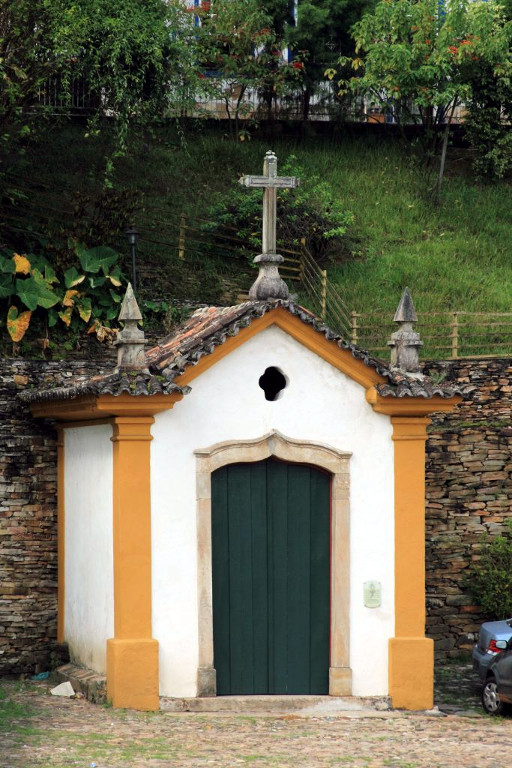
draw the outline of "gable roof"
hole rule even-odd
[[[398,370],[393,370],[382,361],[372,356],[366,351],[345,340],[338,334],[333,331],[309,310],[289,300],[256,301],[250,301],[231,307],[207,307],[199,309],[182,325],[148,352],[146,356],[150,369],[158,370],[171,379],[179,378],[189,366],[197,365],[200,359],[210,354],[229,338],[237,335],[241,329],[250,326],[253,321],[278,308],[282,308],[322,335],[326,340],[335,342],[340,349],[349,351],[353,358],[360,361],[386,380],[376,386],[378,393],[385,397],[402,397],[406,396],[430,398],[437,395],[447,399],[459,393],[459,388],[444,383],[435,384],[428,380],[420,380],[409,376]]]
[[[204,357],[210,355],[229,339],[237,336],[242,329],[247,328],[255,321],[272,311],[281,308],[321,335],[328,341],[333,342],[342,350],[346,350],[358,361],[382,378],[375,386],[380,397],[414,397],[431,398],[435,396],[450,398],[461,393],[460,389],[445,382],[437,383],[408,376],[399,370],[393,370],[382,361],[344,339],[328,327],[310,311],[292,301],[274,300],[270,301],[250,301],[230,307],[206,307],[198,309],[178,328],[145,354],[149,373],[138,372],[121,372],[103,376],[98,376],[72,386],[45,390],[25,391],[19,395],[26,402],[67,399],[87,394],[104,394],[119,395],[125,393],[135,396],[145,395],[179,393],[185,394],[191,389],[174,382]]]

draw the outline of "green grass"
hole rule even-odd
[[[8,695],[4,689],[0,688],[0,730],[6,730],[12,728],[14,723],[22,719],[28,718],[31,714],[31,710],[29,706],[25,704],[21,704],[16,702]]]
[[[355,217],[344,246],[351,258],[334,260],[327,266],[350,310],[394,313],[404,285],[410,286],[417,310],[424,313],[448,311],[510,311],[512,307],[512,187],[506,182],[485,186],[474,183],[468,170],[460,172],[460,150],[452,149],[440,208],[432,204],[423,174],[399,146],[386,140],[314,138],[302,143],[289,138],[235,143],[225,138],[220,130],[213,132],[198,129],[183,140],[171,129],[133,142],[128,156],[119,163],[115,183],[121,187],[136,187],[143,193],[146,210],[160,229],[170,228],[183,210],[189,215],[207,217],[208,207],[222,196],[242,173],[259,173],[264,153],[271,144],[281,162],[292,152],[305,169],[324,178]],[[24,161],[25,167],[11,170],[20,189],[29,184],[28,177],[43,180],[49,187],[37,193],[44,205],[54,208],[60,199],[66,208],[73,188],[92,189],[102,182],[101,159],[105,154],[107,138],[85,139],[79,125],[52,132],[44,143],[31,149]],[[178,289],[170,275],[168,289],[171,300]],[[210,278],[206,273],[204,291]]]

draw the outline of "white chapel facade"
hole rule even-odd
[[[34,415],[58,420],[59,640],[68,642],[73,662],[106,675],[108,695],[114,706],[157,709],[160,696],[179,698],[239,694],[322,694],[334,696],[389,696],[394,707],[425,709],[433,705],[433,642],[425,637],[424,536],[424,452],[429,413],[451,410],[461,398],[448,385],[432,384],[415,371],[400,369],[400,361],[417,342],[412,327],[413,311],[406,301],[396,319],[408,324],[393,369],[343,340],[308,311],[289,300],[277,271],[280,258],[270,235],[259,261],[261,271],[248,301],[235,307],[204,307],[147,354],[137,324],[140,315],[130,288],[123,304],[118,365],[113,373],[67,388],[26,393]],[[272,163],[267,161],[267,207],[273,203]]]

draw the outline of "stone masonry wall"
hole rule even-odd
[[[89,362],[38,362],[15,359],[0,359],[0,666],[0,674],[13,674],[46,670],[60,651],[55,642],[56,632],[56,434],[50,422],[32,419],[29,410],[15,396],[20,389],[43,384],[50,386],[73,378],[77,380],[100,370],[102,364]]]
[[[426,481],[427,491],[426,530],[427,634],[435,640],[436,656],[453,657],[470,650],[481,622],[488,619],[474,602],[463,583],[469,565],[478,559],[482,533],[498,534],[502,529],[504,520],[512,515],[512,360],[485,359],[426,364],[425,370],[472,389],[452,414],[435,416],[429,431],[427,450]]]
[[[512,360],[489,360],[426,364],[426,370],[472,388],[466,399],[452,414],[436,416],[430,428],[427,449],[427,633],[435,639],[437,656],[454,656],[470,649],[480,622],[486,619],[464,588],[463,581],[467,566],[478,557],[480,535],[484,532],[499,533],[506,517],[512,516]],[[0,674],[15,674],[40,671],[49,667],[59,651],[55,643],[56,629],[56,436],[51,423],[32,419],[28,409],[15,396],[20,389],[43,384],[50,386],[113,368],[109,360],[53,362],[4,359],[0,361],[0,573]]]

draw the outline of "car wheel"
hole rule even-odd
[[[503,713],[503,704],[500,700],[498,693],[496,681],[494,677],[489,677],[485,682],[482,692],[481,698],[483,707],[486,713],[493,715],[499,715]]]

